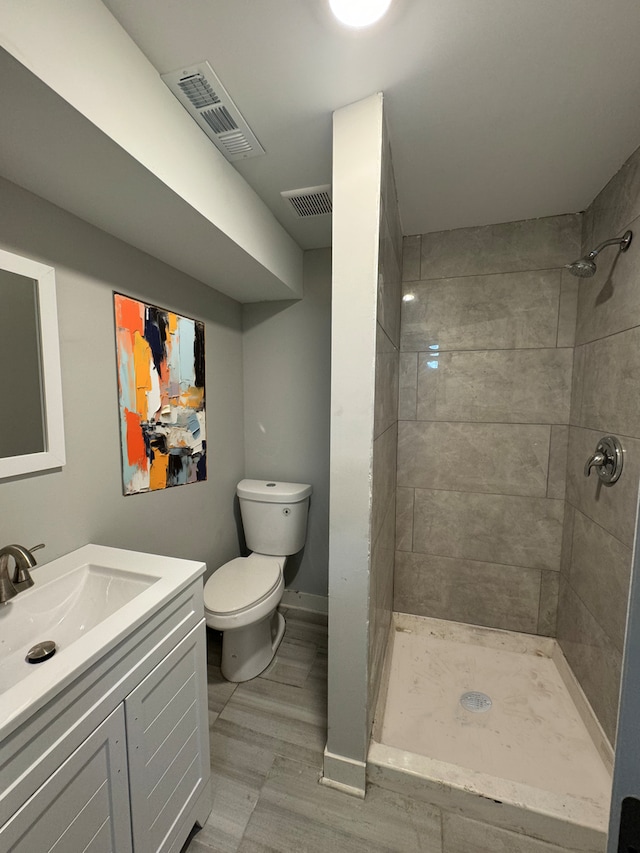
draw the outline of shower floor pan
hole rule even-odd
[[[555,640],[547,638],[409,615],[394,613],[366,770],[370,782],[426,802],[448,812],[486,825],[487,836],[511,850],[510,831],[551,843],[561,850],[599,852],[605,849],[611,786],[612,750]]]

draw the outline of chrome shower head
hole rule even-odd
[[[582,278],[592,277],[595,273],[597,269],[596,264],[587,257],[581,258],[563,267],[568,270],[574,276]]]
[[[632,237],[632,233],[629,229],[621,238],[614,238],[603,242],[585,256],[571,263],[564,266],[573,276],[585,278],[594,276],[597,268],[594,260],[603,248],[612,245],[619,245],[619,252],[625,252],[629,247]]]

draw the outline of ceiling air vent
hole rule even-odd
[[[293,210],[298,218],[303,218],[328,214],[332,213],[332,201],[330,193],[331,185],[324,185],[322,186],[312,187],[281,192],[283,198]]]
[[[165,83],[227,159],[231,161],[244,159],[264,154],[264,150],[242,116],[208,62],[203,62],[196,65],[161,75]]]

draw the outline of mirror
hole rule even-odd
[[[61,383],[54,268],[50,267],[12,253],[0,250],[0,406],[0,479],[61,466],[65,463]]]

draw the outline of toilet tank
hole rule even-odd
[[[244,479],[239,483],[237,488],[246,542],[249,549],[254,552],[267,555],[284,556],[295,554],[303,547],[305,540],[309,499],[313,486],[305,484]]]

